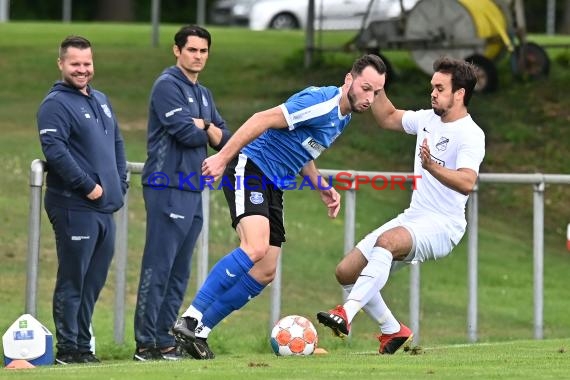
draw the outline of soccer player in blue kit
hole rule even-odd
[[[385,83],[386,65],[377,55],[365,55],[355,61],[342,86],[309,87],[293,95],[283,104],[254,114],[240,127],[221,150],[204,161],[202,167],[202,175],[217,178],[224,174],[224,181],[233,185],[223,187],[230,210],[233,225],[240,239],[240,245],[216,263],[189,307],[175,323],[171,330],[178,342],[196,359],[213,359],[214,355],[207,343],[207,336],[217,324],[232,312],[241,308],[250,300],[259,294],[274,278],[278,259],[285,236],[283,217],[283,178],[293,178],[299,173],[317,189],[328,210],[328,216],[335,219],[340,209],[340,195],[320,177],[314,161],[325,149],[329,148],[350,122],[352,113],[361,113],[369,109],[374,100],[382,91]]]

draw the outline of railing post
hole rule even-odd
[[[30,196],[29,215],[28,238],[27,268],[26,291],[26,299],[25,312],[36,317],[37,309],[37,291],[41,226],[42,189],[44,180],[44,174],[46,167],[45,162],[39,159],[32,160],[30,171]]]
[[[541,182],[534,185],[533,208],[534,208],[533,217],[533,261],[534,283],[534,339],[543,339],[543,289],[544,245],[544,195],[545,183]]]
[[[420,280],[421,274],[420,272],[421,264],[418,262],[409,265],[410,269],[410,290],[409,311],[410,325],[411,329],[414,333],[412,340],[414,345],[419,344],[420,340]]]
[[[468,294],[467,327],[468,340],[472,343],[477,342],[477,327],[478,293],[477,289],[478,283],[478,186],[477,183],[469,197],[467,204],[467,216],[468,250],[467,254],[468,268]]]
[[[355,245],[355,231],[356,209],[356,191],[352,188],[345,192],[344,208],[345,212],[345,221],[344,232],[345,236],[344,243],[344,250],[343,254],[347,254]]]
[[[270,285],[271,287],[270,313],[269,322],[269,331],[271,331],[274,325],[278,320],[280,316],[281,297],[282,283],[282,263],[283,249],[282,249],[277,262],[275,278]]]
[[[202,198],[203,226],[198,240],[196,264],[196,274],[197,288],[200,288],[207,276],[208,272],[208,260],[209,248],[208,244],[209,238],[210,203],[210,191],[208,187],[205,187],[201,194]]]
[[[350,188],[346,191],[344,197],[346,198],[341,202],[344,203],[344,211],[345,215],[344,224],[344,243],[342,255],[348,254],[350,250],[354,247],[355,243],[356,198],[355,182],[353,181]],[[343,287],[342,289],[342,298],[345,302],[348,294]],[[353,172],[350,176],[354,176]]]
[[[270,284],[271,288],[270,306],[269,327],[269,331],[270,333],[274,325],[279,319],[281,311],[281,302],[282,280],[282,266],[283,246],[277,260],[276,271],[275,276],[273,280]],[[285,210],[283,210],[283,217],[285,213]]]
[[[116,225],[115,248],[114,262],[115,268],[115,279],[116,283],[115,298],[114,331],[114,337],[115,343],[120,344],[124,343],[125,317],[126,287],[127,255],[128,257],[128,213],[129,191],[128,187],[124,197],[124,204],[122,208],[116,212],[115,217]],[[131,168],[127,166],[127,183],[130,184],[131,174]]]

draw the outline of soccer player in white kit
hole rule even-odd
[[[464,61],[443,57],[434,62],[434,72],[431,82],[431,110],[407,111],[396,109],[384,92],[376,98],[372,106],[374,118],[382,128],[417,135],[414,166],[415,186],[409,207],[400,214],[364,237],[343,259],[336,268],[336,278],[347,294],[345,303],[331,310],[317,313],[318,321],[331,328],[337,336],[349,335],[351,321],[361,308],[372,318],[379,323],[381,332],[379,354],[392,354],[409,344],[413,336],[412,331],[394,317],[380,294],[388,279],[390,272],[405,264],[435,260],[447,256],[458,243],[464,234],[466,226],[465,207],[468,197],[476,182],[480,165],[485,153],[485,135],[469,114],[467,108],[477,81],[476,73],[472,65]]]

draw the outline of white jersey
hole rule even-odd
[[[463,234],[466,226],[465,213],[465,207],[468,197],[444,185],[422,167],[419,155],[422,142],[426,137],[432,158],[441,166],[451,169],[468,168],[478,172],[485,153],[485,134],[469,115],[453,122],[445,123],[430,109],[416,111],[406,111],[403,116],[402,122],[405,133],[417,135],[414,165],[414,175],[422,177],[416,177],[415,187],[409,208],[404,211],[406,216],[423,215],[430,213],[444,219],[458,233]]]

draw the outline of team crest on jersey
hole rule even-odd
[[[436,145],[436,149],[440,151],[444,151],[447,149],[447,145],[449,141],[449,139],[445,137],[441,137],[439,141]]]
[[[264,202],[263,194],[259,192],[251,192],[250,197],[250,202],[253,204],[260,204]]]
[[[105,114],[108,118],[112,118],[112,114],[111,111],[107,105],[108,104],[101,104],[101,108],[102,108]]]
[[[204,107],[208,107],[209,104],[207,99],[202,93],[202,100]]]
[[[91,117],[91,116],[87,110],[86,111],[85,107],[80,107],[80,112],[84,114],[84,116],[86,119],[90,119]]]

